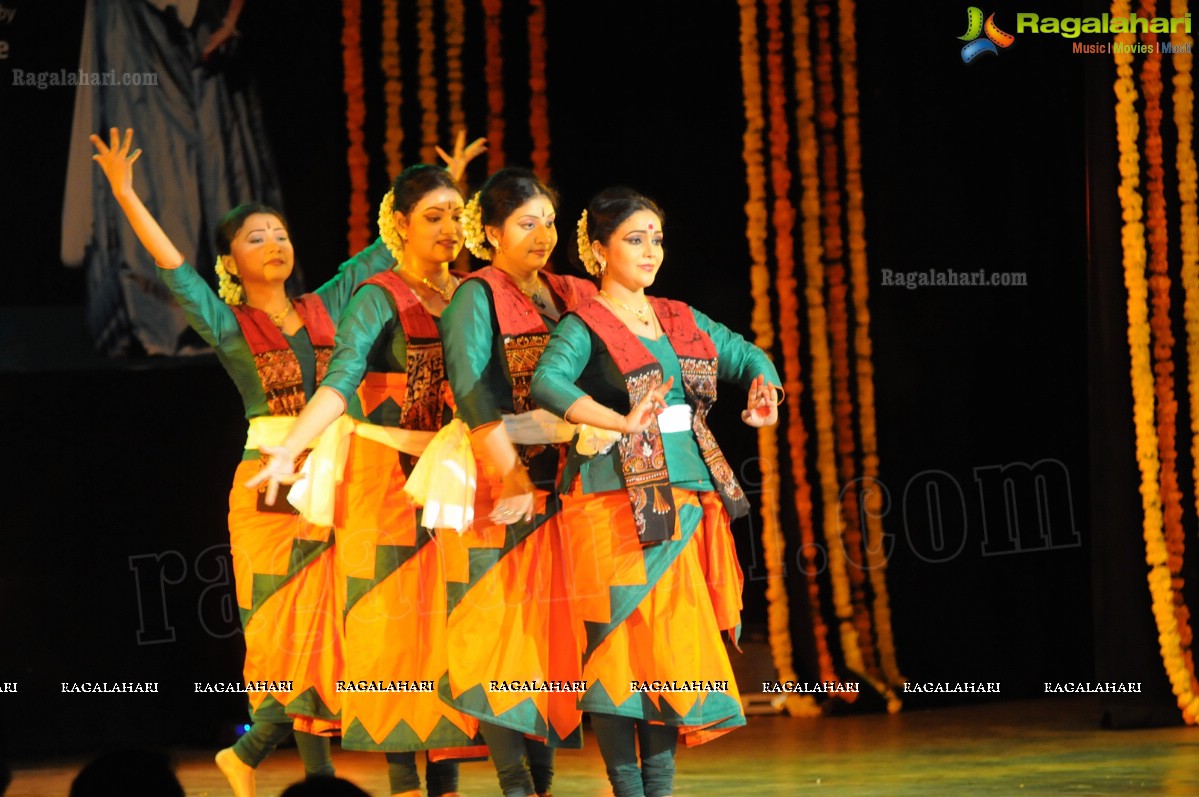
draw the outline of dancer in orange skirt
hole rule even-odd
[[[467,247],[492,265],[475,272],[459,288],[442,319],[447,370],[461,421],[469,428],[478,474],[473,524],[460,536],[443,534],[449,604],[449,671],[442,683],[442,696],[461,711],[480,719],[505,797],[548,793],[552,777],[553,747],[578,744],[580,717],[573,694],[547,691],[555,682],[574,682],[577,666],[566,603],[563,598],[555,514],[559,504],[552,492],[559,466],[564,423],[536,407],[529,395],[529,382],[543,347],[558,317],[595,291],[589,281],[542,272],[557,241],[555,194],[528,170],[510,168],[494,173],[468,205],[465,226]]]
[[[311,294],[289,299],[284,284],[294,266],[294,253],[282,215],[266,206],[244,205],[232,210],[217,227],[219,299],[168,238],[133,189],[133,166],[141,150],[131,151],[132,129],[122,139],[114,128],[107,143],[93,135],[98,161],[139,240],[158,263],[161,278],[178,301],[192,327],[211,345],[241,394],[249,427],[245,451],[230,494],[229,528],[237,598],[247,648],[244,670],[253,725],[237,742],[217,755],[217,763],[230,781],[236,797],[251,797],[255,794],[254,768],[294,731],[306,774],[323,776],[333,772],[328,739],[318,734],[337,729],[339,705],[335,682],[340,672],[342,654],[334,591],[334,540],[329,526],[310,524],[289,507],[267,507],[262,496],[240,486],[263,467],[260,449],[280,442],[324,375],[334,344],[335,326],[358,283],[391,265],[391,256],[380,242],[343,265],[339,275]]]
[[[750,391],[743,421],[755,427],[776,422],[778,375],[764,352],[685,303],[644,296],[663,261],[662,211],[649,199],[628,189],[609,189],[593,199],[578,226],[579,255],[601,286],[599,294],[560,321],[540,361],[532,384],[536,401],[570,421],[622,433],[609,448],[581,431],[564,470],[561,523],[566,575],[587,690],[578,705],[589,713],[616,797],[662,797],[673,794],[674,754],[679,737],[689,746],[704,742],[745,723],[733,672],[720,633],[727,630],[735,645],[740,622],[742,580],[728,519],[746,512],[749,504],[706,424],[718,378],[743,384]]]
[[[440,317],[464,275],[449,271],[461,248],[463,199],[449,171],[424,164],[407,168],[398,177],[380,209],[380,233],[395,255],[396,267],[365,282],[356,293],[338,330],[338,344],[325,380],[280,447],[267,449],[273,461],[250,485],[294,481],[293,454],[349,411],[357,423],[341,422],[348,451],[343,474],[336,478],[337,463],[318,449],[307,461],[305,476],[291,491],[307,513],[335,509],[339,567],[348,589],[344,612],[346,659],[342,698],[343,748],[387,752],[391,793],[401,797],[420,797],[415,750],[437,751],[436,755],[485,757],[487,750],[474,740],[478,722],[441,701],[435,685],[446,671],[446,590],[439,543],[419,523],[419,509],[404,491],[407,475],[437,430],[452,417],[453,406],[446,378],[440,338]],[[458,769],[456,761],[434,761],[430,751],[426,774],[429,795],[457,795]],[[484,149],[480,139],[466,151],[465,162]]]

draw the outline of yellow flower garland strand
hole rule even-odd
[[[906,680],[899,670],[894,642],[886,576],[886,556],[882,523],[882,492],[878,485],[879,462],[875,412],[872,343],[870,335],[869,284],[866,256],[865,221],[862,203],[861,147],[856,62],[855,0],[840,0],[838,7],[839,39],[842,90],[841,119],[845,158],[844,182],[847,201],[848,260],[850,265],[854,314],[854,342],[859,429],[862,456],[860,501],[864,504],[866,525],[865,550],[868,571],[873,593],[873,618],[882,672],[888,686],[901,686]],[[889,692],[888,709],[895,712],[901,705],[900,699]]]
[[[347,105],[346,120],[349,143],[347,156],[350,178],[348,246],[351,254],[363,250],[369,242],[368,223],[370,204],[367,198],[368,186],[367,173],[369,160],[365,147],[364,123],[366,114],[363,78],[363,61],[361,49],[361,0],[343,0],[343,82]]]
[[[1115,35],[1114,57],[1118,77],[1114,85],[1116,100],[1115,110],[1121,181],[1118,191],[1123,211],[1122,241],[1125,281],[1128,297],[1127,307],[1136,450],[1141,479],[1143,526],[1152,610],[1159,634],[1160,651],[1165,669],[1186,722],[1194,723],[1199,704],[1199,698],[1192,693],[1180,642],[1164,537],[1160,491],[1157,435],[1154,420],[1154,383],[1150,354],[1150,332],[1147,307],[1148,287],[1145,274],[1146,256],[1142,218],[1142,200],[1139,193],[1140,169],[1137,142],[1140,124],[1136,108],[1137,90],[1133,81],[1132,52],[1135,34],[1123,33]],[[1126,0],[1113,0],[1111,15],[1128,17],[1130,4]]]
[[[757,0],[739,0],[740,16],[741,69],[747,130],[743,135],[743,157],[747,170],[748,199],[745,205],[747,220],[746,234],[751,261],[751,290],[754,300],[751,323],[757,346],[769,351],[773,344],[773,327],[771,322],[766,240],[767,233],[766,178],[762,152],[763,120],[761,78],[758,57]],[[780,681],[798,680],[793,667],[793,651],[790,630],[790,606],[784,561],[785,541],[779,519],[779,464],[776,427],[763,427],[758,430],[761,478],[761,504],[763,557],[767,575],[768,631],[773,661]],[[808,694],[799,699],[789,695],[787,704],[788,713],[806,715],[818,713],[815,702]],[[793,405],[798,404],[797,392],[789,391]]]
[[[439,117],[437,108],[438,90],[435,69],[436,43],[434,29],[434,13],[433,0],[418,0],[417,11],[417,21],[419,40],[419,90],[418,94],[421,110],[421,131],[422,135],[421,160],[425,163],[436,163],[438,158],[437,154]]]
[[[546,46],[545,39],[545,10],[544,0],[531,0],[528,20],[530,105],[529,122],[532,144],[531,163],[534,171],[544,182],[550,179],[549,159],[550,151],[550,135],[547,108]]]
[[[389,178],[394,179],[402,169],[403,130],[401,120],[402,91],[400,53],[398,0],[383,0],[381,30],[381,65],[384,78],[384,93],[385,107],[384,154],[387,165]]]

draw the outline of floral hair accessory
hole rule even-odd
[[[485,237],[481,216],[481,211],[479,203],[480,193],[476,192],[466,204],[462,217],[462,222],[466,246],[476,258],[486,261],[490,261],[494,254]]]
[[[394,190],[389,190],[385,195],[379,205],[378,226],[380,236],[394,258],[397,264],[402,263],[404,243],[395,226],[394,213]]]
[[[240,305],[245,303],[244,289],[238,276],[230,273],[225,269],[223,262],[223,256],[218,256],[215,263],[214,270],[218,279],[218,295],[228,305]]]
[[[588,215],[585,209],[577,222],[577,245],[579,258],[589,274],[596,277],[601,276],[603,270],[600,266],[592,248],[587,229],[587,223]]]

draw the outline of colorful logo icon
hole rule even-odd
[[[994,21],[994,13],[985,19],[985,24],[983,13],[980,8],[972,6],[967,9],[968,26],[966,33],[957,39],[968,42],[962,49],[961,56],[964,63],[968,64],[985,52],[997,55],[1000,48],[1007,49],[1014,41],[1014,36],[999,29]],[[984,33],[986,38],[980,38]]]

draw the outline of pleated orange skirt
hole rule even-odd
[[[587,689],[579,704],[580,709],[678,726],[681,740],[689,746],[703,743],[745,723],[739,692],[721,631],[737,632],[740,622],[742,578],[726,512],[717,493],[673,489],[677,523],[672,540],[645,548],[638,541],[627,491],[583,495],[578,485],[563,501],[561,517],[565,573]]]
[[[292,722],[297,729],[314,733],[329,733],[339,726],[340,699],[335,686],[341,672],[343,657],[335,574],[334,535],[329,527],[316,526],[289,512],[267,512],[258,510],[258,493],[242,486],[260,470],[257,459],[239,463],[230,494],[229,526],[236,595],[247,648],[243,675],[247,683],[290,684],[291,688],[249,693],[252,719],[277,723]]]
[[[476,746],[477,721],[441,701],[436,686],[447,670],[447,609],[442,553],[436,540],[417,523],[417,509],[403,490],[405,481],[397,451],[375,441],[353,437],[339,497],[337,564],[345,585],[345,661],[342,698],[342,746],[348,749],[395,752]],[[449,757],[486,756],[486,747],[456,750]]]
[[[551,746],[576,747],[581,745],[581,713],[576,705],[578,692],[561,690],[564,684],[574,688],[581,675],[561,566],[562,555],[557,527],[557,498],[538,490],[534,521],[507,526],[492,524],[487,520],[500,493],[501,479],[479,460],[474,525],[464,533],[442,532],[446,582],[449,602],[449,671],[441,686],[443,698],[471,716],[545,740]]]

